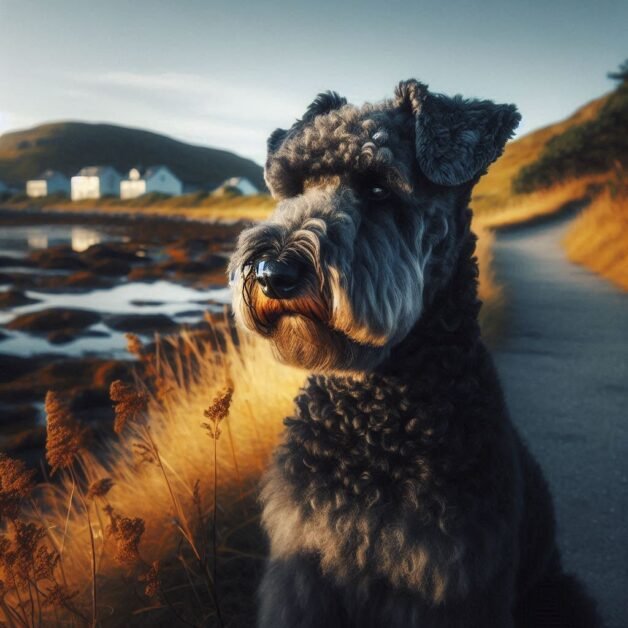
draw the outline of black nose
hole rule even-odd
[[[296,295],[302,268],[302,265],[298,262],[293,260],[289,261],[280,261],[261,259],[255,265],[255,274],[256,280],[265,295],[270,298],[281,299],[289,299]]]

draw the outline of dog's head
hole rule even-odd
[[[265,177],[272,194],[280,201],[269,221],[242,232],[230,264],[235,315],[241,325],[268,338],[282,360],[313,370],[348,371],[370,369],[387,356],[391,347],[400,342],[418,321],[426,305],[447,284],[455,265],[462,237],[467,228],[464,215],[471,187],[500,154],[520,119],[514,106],[431,94],[424,85],[413,80],[400,83],[393,99],[356,108],[334,93],[320,94],[290,130],[277,129],[269,138]]]

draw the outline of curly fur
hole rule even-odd
[[[236,317],[244,327],[269,339],[280,357],[314,371],[299,396],[262,488],[263,523],[270,541],[270,556],[260,591],[259,627],[542,628],[549,626],[597,627],[596,608],[576,580],[562,573],[550,495],[540,470],[510,422],[493,362],[481,341],[478,323],[477,268],[467,205],[473,183],[499,154],[519,119],[514,107],[433,95],[418,81],[400,83],[392,100],[357,108],[332,93],[321,95],[289,131],[277,130],[271,138],[265,178],[280,202],[271,220],[243,232],[231,262]],[[297,298],[270,300],[258,289],[251,269],[260,255],[286,261],[298,259],[309,268]],[[392,194],[383,201],[369,201],[368,189],[383,182]]]

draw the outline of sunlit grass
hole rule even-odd
[[[598,175],[578,179],[574,179],[547,189],[528,194],[514,195],[506,202],[500,210],[478,215],[477,224],[489,229],[497,229],[534,221],[554,214],[573,203],[586,202],[596,193],[596,189],[609,179],[609,175]]]
[[[484,218],[488,218],[495,214],[499,214],[507,207],[517,201],[512,190],[512,182],[522,168],[530,164],[539,158],[547,142],[553,137],[559,135],[575,125],[585,122],[594,118],[607,100],[607,95],[588,103],[576,111],[573,115],[562,121],[529,133],[508,143],[505,148],[503,155],[494,163],[490,167],[487,174],[483,176],[475,187],[473,193],[472,205],[477,216]],[[520,197],[521,202],[525,202],[524,197]]]
[[[235,221],[239,220],[252,221],[262,220],[268,217],[277,203],[268,195],[262,194],[250,196],[241,196],[228,194],[216,194],[198,193],[172,197],[165,197],[158,195],[147,195],[135,199],[125,200],[114,198],[74,201],[59,198],[21,199],[5,202],[5,206],[17,209],[37,209],[43,211],[58,211],[81,214],[88,212],[113,216],[120,215],[170,217],[212,221]]]
[[[282,429],[282,419],[291,413],[292,401],[306,375],[301,371],[276,363],[267,346],[248,336],[237,339],[225,324],[215,328],[219,350],[187,333],[172,339],[158,341],[155,355],[144,355],[151,388],[138,381],[133,388],[148,405],[133,415],[133,399],[117,411],[128,413],[119,438],[97,457],[84,449],[60,472],[60,481],[41,486],[31,507],[25,507],[19,520],[39,526],[46,534],[32,550],[33,555],[42,548],[60,557],[52,575],[38,577],[33,567],[24,578],[15,578],[11,566],[0,558],[0,579],[5,582],[4,611],[14,625],[55,625],[58,620],[75,626],[94,616],[108,625],[147,625],[182,618],[196,625],[221,625],[216,612],[220,607],[224,624],[248,625],[241,617],[251,613],[256,571],[260,569],[265,551],[258,532],[255,501],[256,484]],[[201,425],[217,415],[209,408],[225,389],[234,391],[228,414],[221,422],[218,441]],[[64,586],[66,603],[47,599],[54,583]],[[107,478],[112,486],[101,496],[88,490]],[[145,592],[152,568],[158,571],[158,583]],[[17,544],[12,524],[6,527],[8,542]],[[62,420],[62,404],[56,403],[55,421]],[[94,611],[92,594],[95,582],[98,604]],[[115,393],[125,403],[124,390]]]
[[[227,319],[219,324],[212,323],[213,338],[200,338],[190,331],[157,342],[153,351],[143,348],[136,337],[130,337],[129,349],[140,357],[144,379],[112,386],[112,399],[116,404],[116,437],[97,455],[89,451],[82,431],[59,395],[48,395],[47,408],[51,414],[48,461],[59,469],[53,481],[40,486],[31,499],[23,498],[20,515],[3,511],[5,494],[15,494],[15,483],[0,486],[0,517],[3,521],[6,556],[21,556],[19,564],[0,558],[0,578],[5,584],[0,616],[14,626],[79,625],[99,623],[110,626],[153,625],[165,622],[186,622],[203,626],[253,625],[254,591],[266,551],[259,527],[256,499],[258,481],[282,430],[284,417],[291,415],[293,400],[306,375],[303,371],[277,363],[267,344],[250,335],[237,336]],[[482,271],[481,296],[491,307],[501,295],[490,270],[490,233],[481,229],[477,253]],[[38,539],[24,546],[18,531],[30,525]],[[37,566],[47,556],[48,571],[44,572]]]
[[[576,218],[566,234],[563,244],[570,260],[583,265],[611,281],[624,290],[628,290],[628,191],[624,183],[624,187],[613,192],[609,186]]]

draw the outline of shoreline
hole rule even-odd
[[[218,217],[192,217],[186,214],[145,212],[138,209],[134,211],[118,211],[104,210],[96,208],[90,209],[45,208],[33,207],[20,208],[0,205],[0,221],[5,224],[18,225],[38,223],[71,224],[90,224],[118,226],[122,227],[135,226],[139,223],[157,225],[161,224],[194,225],[194,226],[243,228],[254,221],[241,218],[236,218],[228,220]]]

